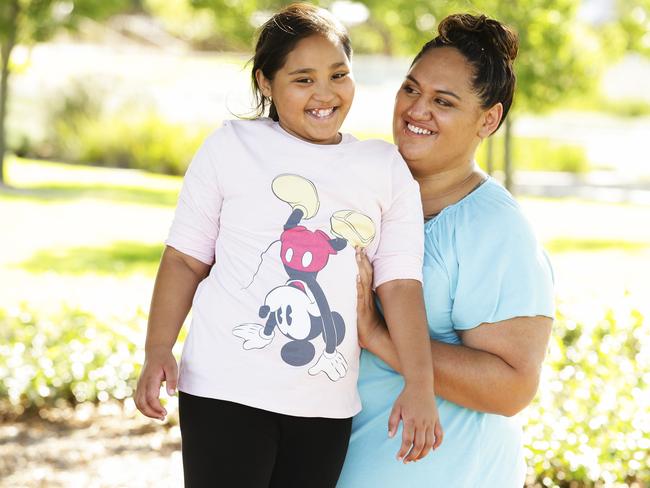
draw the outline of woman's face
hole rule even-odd
[[[474,93],[471,83],[474,71],[462,54],[455,48],[446,47],[432,49],[423,55],[412,67],[396,96],[393,120],[393,132],[394,140],[414,176],[423,176],[439,173],[467,163],[473,160],[475,150],[484,134],[482,130],[485,117],[478,96]]]
[[[333,144],[339,142],[339,130],[351,106],[355,89],[350,70],[350,63],[341,44],[319,35],[313,35],[299,41],[289,54],[283,67],[275,73],[272,80],[266,79],[259,70],[256,77],[264,95],[272,97],[277,110],[280,125],[289,133],[306,141],[319,144]]]

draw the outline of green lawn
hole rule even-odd
[[[0,191],[0,222],[4,231],[0,252],[0,321],[9,316],[6,345],[0,341],[0,389],[7,384],[15,397],[25,390],[34,403],[43,402],[47,393],[56,398],[73,393],[76,399],[128,398],[132,393],[138,366],[142,361],[143,331],[157,263],[173,214],[174,202],[182,180],[134,171],[8,159],[8,180],[17,189]],[[650,466],[641,463],[647,459],[650,403],[648,392],[650,336],[643,318],[650,316],[650,225],[650,206],[609,204],[569,199],[520,198],[523,208],[553,260],[558,300],[558,318],[543,371],[540,393],[534,403],[522,414],[531,487],[543,480],[604,480],[644,479]],[[8,364],[17,371],[17,381],[1,381]]]
[[[180,186],[181,178],[155,175],[133,170],[102,168],[8,158],[8,182],[17,189],[0,192],[0,214],[6,237],[2,242],[0,256],[0,271],[3,283],[13,283],[0,296],[0,308],[24,303],[55,308],[66,305],[108,314],[147,307],[153,279]],[[559,300],[583,306],[596,302],[611,302],[623,295],[647,296],[650,287],[646,278],[650,273],[650,226],[641,224],[650,221],[650,206],[609,204],[567,199],[520,198],[523,207],[554,262]]]

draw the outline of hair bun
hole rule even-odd
[[[445,18],[438,27],[439,34],[442,39],[450,44],[455,44],[460,37],[467,38],[474,38],[475,42],[480,45],[482,49],[487,49],[511,63],[517,58],[519,44],[518,35],[509,27],[484,15],[454,14]]]

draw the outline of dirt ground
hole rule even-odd
[[[0,423],[0,488],[63,487],[67,488],[168,487],[182,487],[182,461],[180,449],[180,431],[173,414],[167,423],[146,419],[129,405],[105,404],[96,407],[84,404],[74,409],[56,409],[25,420]]]

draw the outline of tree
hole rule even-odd
[[[507,158],[504,162],[506,186],[512,187],[511,137],[513,120],[521,111],[539,112],[558,105],[567,96],[585,89],[597,79],[599,64],[596,60],[596,52],[591,52],[585,39],[593,40],[593,36],[575,21],[579,3],[572,0],[485,0],[441,2],[395,0],[390,2],[379,0],[364,0],[363,3],[369,8],[371,25],[377,25],[381,35],[392,46],[384,46],[383,51],[390,54],[407,51],[412,56],[421,45],[435,35],[437,25],[445,15],[454,12],[484,13],[511,26],[518,32],[520,39],[520,54],[515,63],[518,85],[512,112],[504,123],[505,154]],[[646,0],[621,0],[626,1],[650,1]]]
[[[0,4],[0,115],[0,185],[4,185],[4,158],[6,150],[6,131],[5,126],[9,96],[10,64],[12,49],[19,43],[31,44],[45,40],[61,29],[73,29],[81,18],[87,17],[94,18],[99,18],[132,4],[127,0],[77,0],[73,1],[37,0],[3,0]]]

